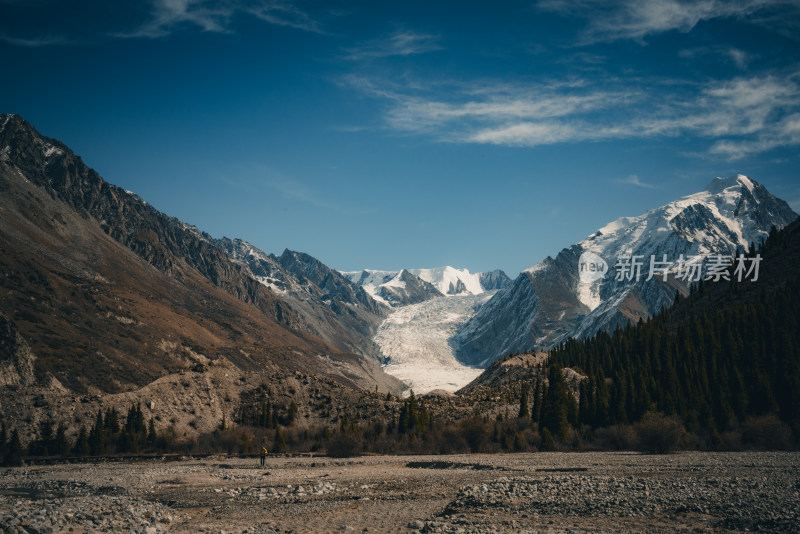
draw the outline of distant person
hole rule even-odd
[[[266,454],[267,456],[268,452],[266,446],[262,446],[260,454],[260,464],[262,467],[265,466]]]

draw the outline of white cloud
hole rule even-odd
[[[450,82],[405,84],[395,81],[380,83],[372,78],[352,77],[347,80],[348,84],[371,96],[386,101],[385,122],[390,129],[410,134],[429,135],[440,141],[534,147],[559,143],[681,136],[688,135],[709,139],[709,153],[733,159],[783,146],[800,146],[800,74],[772,74],[697,85],[690,83],[643,81],[635,86],[616,79],[593,84],[583,81],[524,84],[494,83],[483,81],[470,84]]]
[[[784,118],[754,138],[737,140],[725,139],[716,142],[710,149],[711,153],[724,155],[731,159],[738,159],[779,147],[800,145],[800,113],[795,113]]]
[[[601,0],[541,0],[538,4],[539,8],[548,11],[588,19],[589,24],[584,37],[584,43],[625,39],[640,40],[649,35],[675,30],[689,33],[699,22],[718,18],[751,17],[765,10],[785,10],[796,13],[798,9],[797,3],[790,0],[619,0],[615,1]],[[765,24],[777,21],[774,17],[754,18],[750,21]]]
[[[615,182],[622,184],[631,185],[641,188],[652,189],[658,188],[654,185],[649,183],[643,182],[639,179],[638,175],[633,174],[625,178],[616,179]]]
[[[736,48],[731,48],[727,50],[727,54],[738,68],[743,70],[747,68],[748,64],[754,59],[754,56],[746,52]]]
[[[426,53],[443,49],[438,43],[438,37],[431,35],[417,33],[405,30],[398,30],[386,38],[379,39],[370,41],[358,47],[346,49],[345,58],[351,60],[361,60],[394,56],[405,56]]]
[[[244,10],[248,13],[255,16],[260,19],[273,24],[287,26],[307,31],[319,33],[325,33],[321,27],[320,23],[314,19],[306,12],[290,1],[274,1],[270,2],[246,2]]]
[[[555,122],[543,122],[539,123],[524,122],[511,125],[480,130],[469,136],[468,140],[479,143],[499,144],[517,146],[534,146],[557,143],[567,141],[575,141],[585,139],[587,133],[578,131],[572,126]]]
[[[140,37],[157,38],[164,37],[183,27],[195,27],[207,32],[225,33],[230,31],[230,23],[234,16],[241,14],[253,16],[272,24],[287,26],[314,32],[321,32],[319,24],[291,1],[265,0],[258,2],[247,2],[243,0],[154,0],[151,16],[145,23],[131,32],[118,34],[117,37]]]
[[[746,70],[751,63],[758,59],[758,55],[746,52],[734,47],[728,47],[717,46],[713,47],[700,47],[692,49],[685,49],[678,52],[678,56],[682,58],[692,59],[706,55],[713,55],[725,61],[732,62],[739,70]]]

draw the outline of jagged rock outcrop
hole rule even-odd
[[[29,346],[13,324],[4,314],[0,313],[0,387],[4,386],[25,387],[36,383],[34,368],[34,356]]]
[[[514,282],[503,270],[497,269],[490,271],[479,273],[479,278],[482,288],[486,291],[501,289],[508,287]]]
[[[380,324],[388,312],[387,308],[378,303],[365,292],[363,288],[352,282],[310,255],[287,250],[280,256],[265,253],[251,244],[239,239],[222,238],[216,242],[235,260],[247,266],[254,278],[277,294],[302,323],[304,328],[344,351],[363,355],[378,361],[382,355],[372,340]]]

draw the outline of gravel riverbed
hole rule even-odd
[[[684,453],[656,456],[627,453],[592,452],[427,456],[381,456],[346,459],[273,457],[261,468],[257,459],[224,457],[170,461],[115,462],[0,468],[0,533],[175,532],[239,533],[338,532],[466,533],[505,532],[800,532],[800,453]]]

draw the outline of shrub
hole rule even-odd
[[[363,448],[361,441],[358,436],[347,433],[338,433],[329,443],[327,449],[327,453],[329,457],[343,458],[357,456],[362,452]]]
[[[677,448],[680,442],[683,431],[683,427],[680,421],[675,417],[668,417],[661,413],[649,412],[639,422],[634,425],[637,440],[638,450],[649,453],[658,454],[665,454]]]
[[[794,438],[791,428],[785,423],[779,420],[777,416],[771,414],[765,416],[750,418],[744,423],[742,431],[742,441],[749,447],[766,450],[789,450],[793,448],[794,444]]]
[[[637,440],[635,432],[631,426],[616,425],[598,429],[595,433],[598,446],[603,449],[624,450],[628,450],[635,449],[637,445]]]
[[[542,431],[541,450],[546,451],[551,451],[556,449],[556,443],[554,438],[548,428],[544,428]]]

